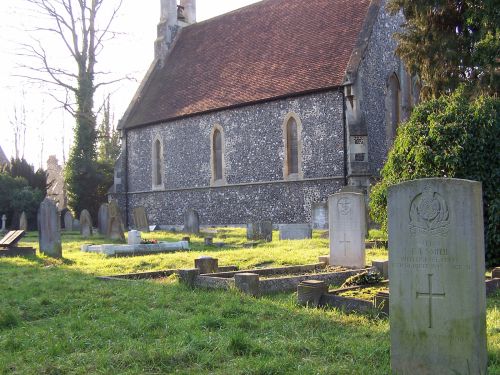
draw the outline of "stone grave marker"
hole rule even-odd
[[[120,210],[116,201],[112,200],[108,205],[109,216],[108,220],[107,229],[107,237],[113,240],[118,240],[125,241],[124,228],[123,224]]]
[[[20,218],[19,225],[19,229],[21,230],[28,231],[28,225],[26,213],[23,211]]]
[[[39,216],[39,247],[41,252],[48,256],[58,258],[62,257],[62,251],[59,215],[57,208],[54,202],[48,198],[46,198],[40,203]]]
[[[465,180],[432,178],[410,181],[390,187],[388,193],[390,302],[391,365],[393,374],[487,374],[485,270],[482,188],[479,182]]]
[[[365,236],[367,239],[369,232],[369,209],[368,200],[366,199],[366,195],[365,191],[361,188],[360,187],[347,185],[348,186],[343,186],[340,190],[340,192],[349,193],[358,193],[363,195],[365,199]]]
[[[312,227],[314,229],[320,229],[324,230],[328,229],[328,202],[318,202],[312,204],[312,215],[311,213]]]
[[[199,227],[199,216],[198,212],[192,209],[190,209],[185,212],[184,217],[184,227],[183,231],[187,233],[199,234],[200,230]]]
[[[2,222],[2,226],[1,231],[6,231],[6,225],[7,217],[4,213],[1,218]]]
[[[272,235],[273,227],[271,221],[261,221],[263,222],[247,223],[247,239],[250,241],[261,241],[272,242]]]
[[[135,227],[138,231],[145,232],[149,232],[149,223],[147,215],[146,210],[143,206],[139,206],[134,208],[132,213]]]
[[[93,235],[92,219],[90,214],[88,210],[85,209],[81,211],[80,218],[80,233],[82,237],[87,238]]]
[[[279,232],[280,240],[297,240],[308,239],[312,238],[312,230],[310,224],[284,224],[279,226]]]
[[[74,219],[73,222],[73,230],[76,231],[80,231],[80,220],[78,219]]]
[[[364,240],[366,228],[366,215],[364,195],[359,193],[345,192],[341,192],[329,196],[329,226],[330,248],[330,264],[335,265],[348,267],[361,268],[365,267],[365,242]]]
[[[102,203],[99,209],[98,216],[98,230],[101,235],[107,235],[107,227],[109,219],[109,207],[107,203]]]
[[[74,220],[73,216],[70,211],[66,211],[65,215],[64,216],[64,229],[68,231],[72,231],[73,230],[73,226]]]

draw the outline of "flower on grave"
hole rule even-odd
[[[149,239],[145,239],[141,241],[141,244],[158,244],[158,241],[154,239],[148,240]]]

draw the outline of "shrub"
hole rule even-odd
[[[370,200],[371,217],[387,231],[387,187],[407,180],[429,177],[441,177],[458,178],[481,181],[483,189],[486,259],[488,265],[500,265],[500,147],[498,141],[500,137],[500,99],[494,97],[480,96],[476,98],[470,98],[466,89],[462,87],[451,95],[424,102],[415,108],[408,122],[400,126],[393,147],[381,172],[381,181],[373,187]]]

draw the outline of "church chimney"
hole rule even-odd
[[[161,6],[160,21],[157,27],[157,38],[155,42],[155,59],[163,60],[171,46],[179,30],[183,27],[196,22],[196,0],[180,0],[180,5],[177,4],[177,0],[160,0]]]

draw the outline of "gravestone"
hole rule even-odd
[[[127,241],[128,245],[137,245],[141,244],[142,240],[141,236],[141,232],[136,230],[132,230],[128,232],[128,234]]]
[[[107,227],[109,219],[109,207],[107,203],[102,203],[99,209],[98,216],[98,230],[101,235],[107,235]]]
[[[41,202],[38,216],[39,214],[39,244],[40,252],[48,256],[58,258],[62,257],[62,252],[59,214],[55,204],[50,198],[46,198]]]
[[[312,215],[311,213],[312,227],[314,229],[320,229],[324,230],[328,229],[328,204],[329,203],[325,202],[312,203]]]
[[[75,231],[80,231],[80,223],[79,219],[74,219],[73,221],[73,225],[72,229]]]
[[[19,229],[21,230],[28,231],[28,225],[26,213],[23,211],[20,218],[19,225]]]
[[[268,221],[261,221],[263,222],[247,223],[247,239],[250,241],[261,241],[272,242],[272,232],[273,228],[272,226],[272,222]]]
[[[329,196],[329,226],[330,248],[330,264],[335,265],[348,267],[361,268],[365,267],[365,242],[366,220],[365,199],[363,194],[348,192],[341,192]]]
[[[369,219],[370,221],[369,212],[369,207],[367,197],[365,191],[361,188],[360,187],[347,185],[348,186],[343,186],[340,190],[340,192],[347,193],[358,193],[363,195],[365,199],[365,236],[367,239],[369,232]]]
[[[74,219],[73,216],[70,211],[66,211],[65,215],[64,216],[64,229],[67,231],[72,231],[73,229],[73,223]]]
[[[146,210],[143,206],[139,206],[134,208],[132,213],[135,227],[138,231],[145,232],[149,232],[149,224],[147,215]]]
[[[1,231],[6,231],[6,225],[7,217],[4,213],[1,218],[2,222],[2,226]]]
[[[120,210],[116,201],[111,201],[108,205],[108,211],[109,215],[107,227],[107,237],[113,240],[118,240],[125,241],[124,228],[123,224]]]
[[[187,233],[199,234],[200,231],[199,226],[199,216],[198,212],[192,209],[189,210],[184,213],[184,229],[183,231]]]
[[[279,232],[280,240],[297,240],[308,239],[312,238],[312,230],[310,224],[284,224],[279,226]]]
[[[465,180],[432,178],[405,182],[388,188],[390,307],[391,362],[393,374],[487,374],[484,241],[482,190],[479,182]]]
[[[85,209],[81,211],[80,218],[80,233],[82,237],[87,238],[93,235],[92,219],[90,214],[88,210]]]

